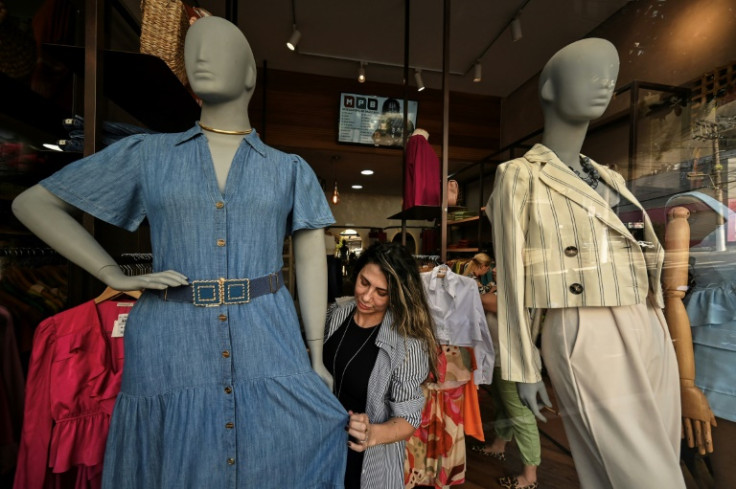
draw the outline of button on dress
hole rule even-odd
[[[278,292],[257,297],[248,304],[196,307],[190,303],[165,302],[151,292],[145,292],[129,315],[125,335],[126,364],[108,438],[103,477],[103,488],[342,488],[345,463],[347,413],[311,367],[290,293],[284,286]],[[315,175],[304,160],[266,146],[254,131],[243,139],[234,157],[223,192],[219,190],[207,141],[198,125],[184,133],[131,136],[65,168],[40,183],[65,201],[102,220],[132,231],[147,217],[150,224],[154,271],[177,270],[191,281],[259,277],[281,270],[284,236],[297,230],[323,228],[334,221]]]

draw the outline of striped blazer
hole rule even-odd
[[[429,371],[428,357],[420,341],[413,338],[404,338],[394,329],[391,312],[387,311],[374,342],[379,348],[379,352],[368,382],[366,413],[372,423],[382,423],[394,417],[404,418],[417,429],[421,421],[421,415],[425,400],[421,387],[422,382],[427,378]],[[405,440],[393,443],[373,446],[365,450],[361,480],[361,489],[404,489],[404,476]],[[332,307],[328,312],[326,326],[325,341],[335,332],[355,308],[355,301],[351,300]]]
[[[607,185],[641,209],[644,220],[644,241],[651,243],[650,247],[642,248],[604,199],[578,177],[547,147],[537,144],[522,157],[500,164],[497,170],[493,190],[485,211],[492,224],[498,287],[499,354],[503,379],[519,382],[537,382],[541,380],[541,362],[535,343],[538,327],[532,327],[529,309],[631,305],[645,302],[648,297],[655,306],[663,307],[660,278],[664,252],[656,236],[649,218],[634,195],[627,189],[623,176],[591,161]]]

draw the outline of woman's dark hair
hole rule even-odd
[[[356,281],[359,273],[367,264],[376,264],[384,274],[388,284],[389,304],[388,308],[391,312],[394,320],[393,325],[402,336],[416,338],[422,340],[425,344],[430,361],[430,369],[436,376],[437,350],[438,346],[428,303],[419,271],[418,265],[406,247],[398,243],[376,243],[361,253],[353,269],[353,280]]]

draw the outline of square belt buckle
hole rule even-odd
[[[237,304],[246,304],[250,302],[250,279],[231,279],[229,280],[224,280],[223,283],[222,304],[228,305]]]
[[[226,279],[222,278],[218,280],[210,280],[192,281],[192,286],[193,296],[192,301],[194,306],[203,307],[214,307],[222,305],[243,304],[250,302],[250,283],[249,279]]]

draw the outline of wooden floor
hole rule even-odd
[[[545,411],[546,423],[539,422],[542,462],[538,470],[538,481],[540,489],[579,489],[579,484],[560,418]],[[506,461],[502,462],[471,451],[471,446],[482,443],[470,437],[466,439],[467,460],[466,483],[454,487],[465,489],[496,489],[500,487],[496,481],[500,476],[517,474],[523,469],[518,449],[513,442],[508,444],[506,450]],[[493,438],[492,422],[493,416],[493,403],[484,385],[479,390],[479,400],[486,439],[489,443]]]

